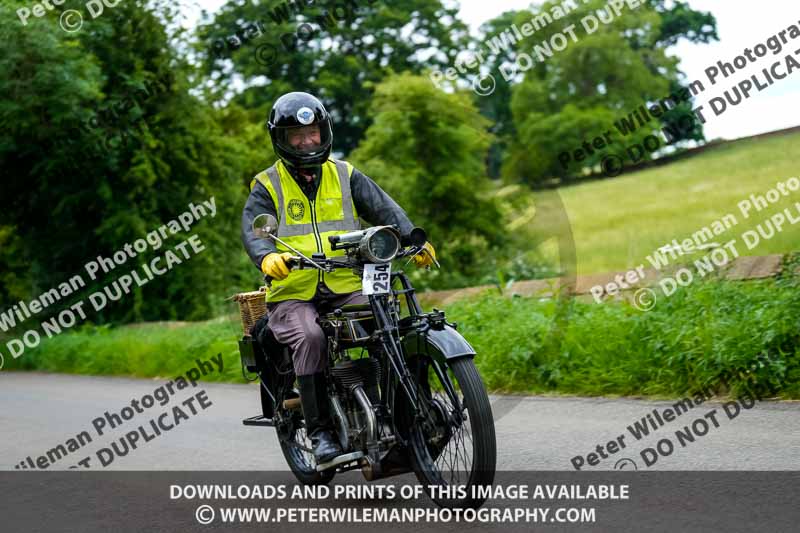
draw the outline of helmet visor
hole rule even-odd
[[[275,133],[275,139],[278,145],[289,154],[300,157],[305,157],[319,154],[327,150],[331,143],[332,139],[332,134],[330,125],[330,121],[327,119],[312,124],[300,126],[286,127],[277,127]]]

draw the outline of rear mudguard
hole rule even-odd
[[[262,411],[264,417],[270,419],[274,416],[275,405],[273,400],[277,393],[277,373],[273,363],[269,361],[258,341],[248,336],[244,336],[239,342],[239,349],[243,371],[246,379],[251,380],[244,373],[255,373],[261,376],[260,395],[261,399]]]
[[[422,332],[414,331],[407,333],[403,340],[403,346],[406,356],[412,356],[418,354],[427,355],[442,364],[446,364],[447,361],[467,356],[474,357],[476,352],[463,336],[452,327],[444,324],[441,329],[432,327]]]

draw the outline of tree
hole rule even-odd
[[[438,271],[437,287],[462,285],[469,280],[486,273],[493,252],[503,248],[505,220],[489,192],[490,182],[485,175],[485,161],[492,137],[487,131],[490,123],[480,115],[467,94],[448,94],[435,88],[427,77],[405,74],[389,77],[376,87],[370,111],[374,119],[363,141],[351,158],[355,165],[379,183],[407,212],[414,223],[424,228],[441,254],[442,271]]]
[[[219,213],[194,228],[207,250],[152,281],[92,318],[94,322],[208,318],[220,312],[222,299],[258,279],[239,243],[239,218],[250,178],[271,162],[262,131],[236,106],[221,112],[189,93],[192,69],[178,53],[182,43],[173,8],[166,2],[122,3],[83,25],[81,32],[70,34],[59,29],[57,12],[22,25],[6,7],[17,5],[4,0],[0,29],[0,95],[0,165],[5,173],[0,201],[0,240],[10,242],[30,267],[26,290],[19,288],[20,279],[1,297],[37,296],[78,273],[88,280],[83,265],[100,255],[108,256],[186,210],[189,203],[215,198]],[[102,277],[81,292],[82,298],[162,252],[165,248],[142,256]],[[14,265],[8,254],[0,254],[3,270]],[[174,235],[164,247],[171,247],[190,235]]]
[[[581,19],[607,5],[601,0],[594,0],[584,4],[511,46],[495,46],[497,53],[488,54],[488,65],[496,76],[501,65],[515,65],[521,50],[534,57],[535,65],[512,81],[513,97],[509,98],[503,91],[495,91],[481,107],[489,116],[504,117],[511,113],[513,122],[504,119],[500,135],[509,145],[503,170],[506,179],[537,184],[551,177],[579,176],[599,163],[603,153],[598,151],[577,164],[573,161],[566,169],[558,160],[559,154],[579,148],[583,142],[612,128],[613,122],[642,104],[656,101],[678,92],[682,78],[677,59],[668,55],[666,49],[682,38],[695,42],[707,42],[717,38],[714,19],[711,14],[695,11],[680,1],[653,0],[635,9],[626,9],[609,24],[600,24],[598,30],[588,36],[581,26]],[[504,14],[484,25],[485,38],[498,37],[513,22],[519,27],[530,21],[534,14],[551,13],[560,2],[549,1],[534,11],[526,10]],[[671,110],[657,121],[631,135],[625,142],[637,142],[665,126],[672,128],[692,111],[688,101]],[[575,25],[578,42],[569,41],[568,47],[539,62],[532,51],[571,24]],[[697,122],[676,140],[703,140],[702,126]],[[500,78],[498,87],[505,85]]]
[[[209,23],[199,26],[200,53],[207,76],[208,98],[213,101],[227,102],[231,98],[245,108],[257,111],[265,120],[273,102],[284,92],[305,91],[319,96],[333,116],[337,151],[347,154],[356,147],[372,120],[368,112],[372,84],[381,81],[390,71],[419,73],[430,65],[448,66],[467,38],[467,29],[457,18],[457,9],[445,7],[440,0],[402,0],[389,3],[375,0],[332,0],[300,1],[271,0],[259,3],[231,1],[224,5]],[[241,79],[244,89],[231,90],[232,79]]]
[[[510,105],[512,94],[512,85],[501,81],[495,85],[494,90],[491,94],[477,97],[476,102],[482,114],[493,122],[492,132],[496,135],[495,141],[490,148],[488,167],[489,177],[496,178],[500,177],[501,164],[508,147],[508,140],[514,136],[516,131]],[[500,50],[496,52],[491,48],[481,49],[481,41],[497,39],[514,23],[517,16],[517,11],[508,11],[485,23],[481,27],[482,38],[471,42],[470,53],[481,52],[484,56],[483,68],[485,73],[497,73],[499,67],[506,59]],[[480,72],[475,74],[480,77]]]

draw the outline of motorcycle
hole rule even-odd
[[[320,309],[318,322],[327,336],[327,368],[328,394],[337,437],[345,453],[325,464],[316,464],[305,426],[289,347],[278,343],[267,329],[260,342],[246,334],[239,343],[243,369],[260,379],[262,414],[243,420],[244,425],[274,427],[285,459],[297,479],[304,484],[326,484],[338,473],[359,469],[368,482],[413,471],[428,495],[441,507],[478,508],[485,500],[484,492],[472,488],[493,484],[496,464],[496,443],[494,423],[489,398],[473,360],[476,352],[441,311],[423,312],[409,278],[400,270],[392,270],[392,262],[424,251],[425,231],[416,227],[404,242],[395,226],[380,226],[328,237],[333,250],[344,250],[344,255],[327,258],[322,253],[307,257],[275,236],[278,225],[273,215],[258,215],[253,224],[255,235],[282,243],[295,254],[289,262],[291,268],[313,268],[330,272],[338,268],[351,268],[362,280],[362,290],[370,302],[364,305],[347,305],[334,309]],[[404,297],[407,313],[400,305]]]

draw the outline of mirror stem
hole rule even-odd
[[[321,270],[326,270],[322,266],[306,256],[290,245],[289,245],[281,239],[273,235],[269,235],[272,239],[283,245],[299,256],[307,261],[316,267]]]

